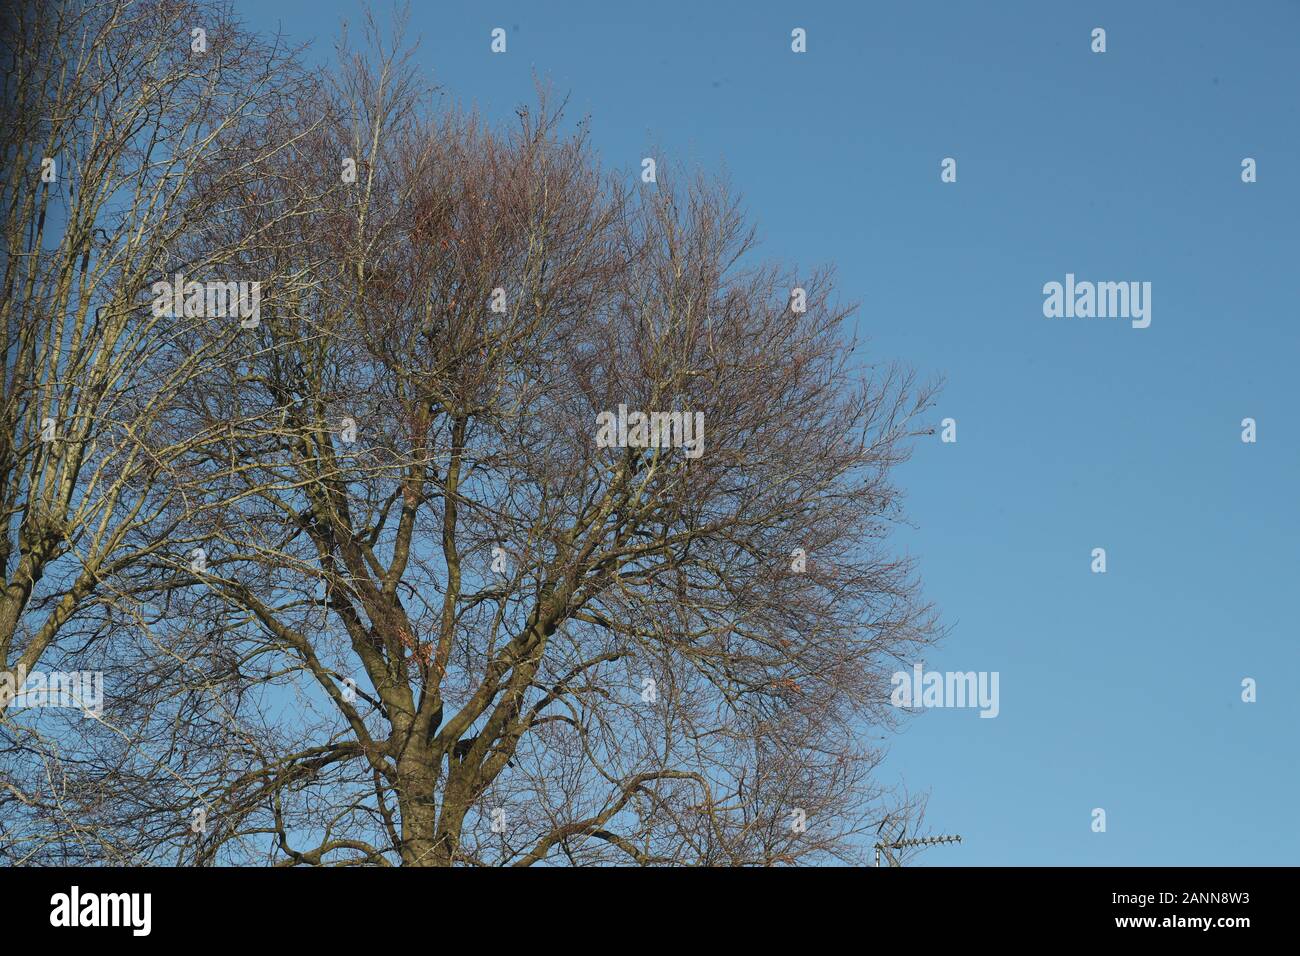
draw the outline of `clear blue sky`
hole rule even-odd
[[[534,72],[571,97],[570,119],[591,115],[594,142],[607,166],[633,171],[651,153],[728,171],[763,233],[765,255],[805,264],[835,262],[843,298],[862,302],[856,321],[878,355],[948,379],[935,417],[958,419],[957,444],[927,440],[900,476],[916,528],[899,534],[952,632],[927,668],[1000,671],[1001,716],[989,721],[966,709],[924,712],[892,744],[883,779],[931,793],[930,826],[965,836],[964,845],[928,851],[924,864],[1295,864],[1300,861],[1300,771],[1297,628],[1300,448],[1297,313],[1300,7],[1296,2],[984,3],[556,2],[416,2],[411,27],[422,40],[418,59],[448,94],[503,122],[532,97]],[[1082,279],[1151,281],[1153,323],[1044,318],[1042,286],[1070,272]],[[342,17],[359,23],[359,4],[332,0],[270,0],[236,5],[250,25],[282,28],[327,54]],[[508,53],[490,54],[490,30],[507,29]],[[942,158],[958,159],[958,182],[940,183]],[[1090,573],[1092,548],[1107,549],[1108,573]],[[790,52],[792,28],[807,29],[808,53]],[[1258,183],[1240,181],[1242,158],[1258,160]],[[1242,418],[1258,420],[1258,443],[1240,441]],[[1258,680],[1258,703],[1241,702],[1242,678]],[[1107,53],[1090,52],[1090,31],[1107,29]],[[1091,832],[1091,808],[1106,808],[1107,833]]]

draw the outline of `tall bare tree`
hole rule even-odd
[[[261,324],[253,330],[195,322],[174,334],[180,355],[197,357],[188,386],[172,393],[189,442],[176,457],[191,499],[151,536],[130,604],[117,604],[105,720],[65,725],[58,743],[77,763],[47,754],[11,786],[25,802],[21,844],[34,856],[205,863],[472,865],[586,864],[757,865],[861,859],[882,816],[915,812],[874,782],[876,729],[893,725],[888,673],[936,636],[909,563],[888,553],[887,532],[901,514],[891,479],[930,395],[902,370],[860,357],[827,271],[805,274],[758,260],[752,228],[726,184],[669,170],[634,188],[598,167],[580,125],[571,132],[543,97],[503,131],[455,108],[433,109],[401,49],[374,44],[368,57],[349,52],[313,93],[313,116],[280,115],[289,143],[258,168],[246,202],[166,249],[195,259],[220,251],[238,274],[266,277]],[[639,441],[636,412],[657,413],[663,441]],[[56,763],[61,789],[40,786]]]
[[[166,543],[196,486],[179,461],[206,437],[175,426],[178,398],[191,388],[210,356],[179,351],[177,341],[194,318],[154,315],[147,292],[152,282],[177,270],[201,279],[231,261],[236,249],[256,242],[247,236],[224,248],[209,244],[202,259],[185,260],[177,254],[209,221],[248,204],[248,183],[260,181],[259,166],[277,149],[274,118],[294,70],[285,53],[242,33],[219,7],[189,2],[17,4],[5,33],[3,238],[4,250],[0,323],[6,365],[0,398],[0,574],[0,667],[29,672],[77,616],[129,589],[122,576]]]

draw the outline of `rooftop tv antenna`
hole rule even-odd
[[[903,838],[907,825],[886,819],[878,828],[878,841],[874,844],[875,854],[875,866],[880,867],[882,851],[890,867],[901,867],[902,863],[891,851],[915,847],[920,847],[954,843],[960,843],[963,838],[959,835],[939,835],[914,838]]]

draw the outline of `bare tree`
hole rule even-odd
[[[168,250],[224,254],[240,274],[268,277],[260,326],[239,332],[201,322],[176,332],[182,354],[199,356],[190,386],[174,394],[186,434],[203,436],[177,455],[194,497],[154,539],[112,649],[116,685],[102,720],[65,727],[59,744],[77,748],[77,766],[47,753],[22,783],[27,843],[47,854],[105,855],[135,862],[442,865],[563,864],[769,865],[862,858],[882,817],[911,812],[873,781],[875,729],[893,725],[888,673],[936,636],[908,561],[889,555],[886,536],[901,514],[891,479],[931,393],[898,368],[860,358],[827,271],[805,274],[759,261],[745,215],[725,184],[659,167],[657,181],[632,187],[597,166],[580,125],[570,133],[545,96],[503,132],[456,108],[432,111],[401,49],[372,44],[369,58],[344,50],[340,68],[313,92],[317,115],[282,119],[293,134],[247,187],[253,198]],[[39,786],[54,762],[65,792]],[[200,570],[183,558],[198,547],[207,557]]]
[[[143,562],[166,548],[197,501],[208,476],[189,470],[189,459],[210,437],[190,426],[181,400],[215,356],[181,348],[186,330],[209,319],[151,309],[153,282],[181,273],[193,279],[224,278],[236,251],[258,241],[247,234],[226,247],[207,241],[200,256],[186,257],[210,223],[250,203],[249,185],[264,181],[260,167],[282,147],[280,114],[305,94],[291,51],[245,33],[222,5],[197,2],[21,3],[6,6],[0,40],[3,112],[0,137],[4,166],[0,325],[5,363],[0,388],[0,734],[0,799],[30,807],[34,798],[16,784],[23,764],[10,756],[60,752],[40,731],[38,714],[14,715],[14,691],[39,664],[100,669],[113,657],[116,631],[135,602]],[[43,799],[61,799],[57,776],[41,780]],[[0,805],[0,844],[12,825]],[[29,847],[20,844],[12,855],[25,860]]]
[[[203,259],[181,260],[174,254],[206,221],[247,204],[247,185],[275,146],[265,136],[290,70],[285,56],[242,34],[216,6],[171,3],[19,5],[6,32],[3,153],[5,161],[3,298],[0,313],[5,358],[0,435],[0,566],[5,578],[0,604],[0,665],[29,670],[88,603],[109,599],[131,566],[166,543],[194,485],[176,463],[205,437],[172,427],[178,397],[191,387],[210,356],[178,351],[178,339],[194,318],[154,315],[145,296],[152,282],[177,270],[198,278],[228,262],[249,237],[230,247],[209,246]],[[190,27],[204,30],[203,52],[194,51]]]

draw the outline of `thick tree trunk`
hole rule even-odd
[[[428,748],[411,746],[398,761],[399,793],[399,808],[401,820],[401,858],[403,866],[428,866],[449,865],[451,861],[437,850],[437,806],[435,796],[438,775],[432,750]]]

